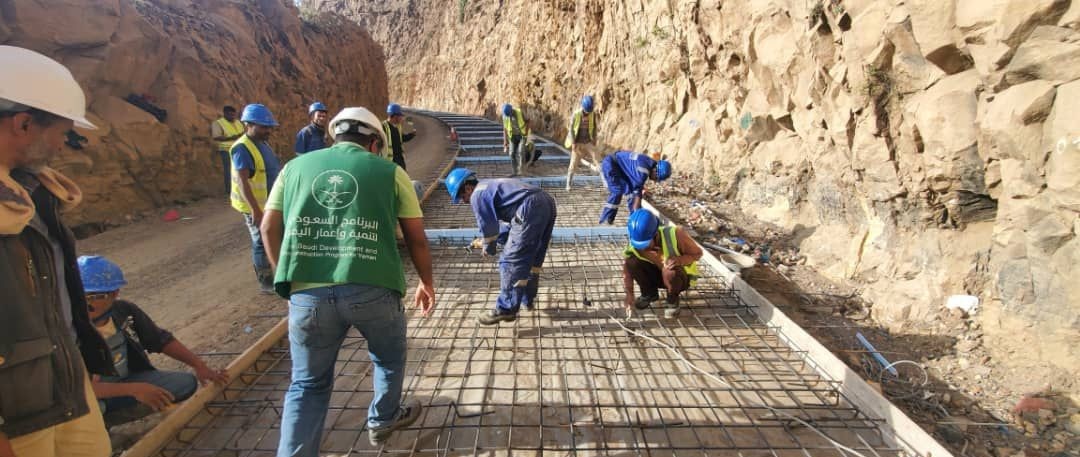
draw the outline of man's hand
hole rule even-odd
[[[683,266],[683,263],[680,255],[675,257],[671,257],[664,261],[663,265],[665,269],[672,270],[678,267]]]
[[[495,241],[492,241],[484,246],[482,252],[484,257],[496,256],[497,244]]]
[[[415,306],[420,307],[422,312],[422,317],[428,317],[434,309],[435,301],[435,295],[433,286],[421,282],[417,287],[415,294]]]
[[[174,398],[170,392],[160,387],[146,383],[128,383],[129,394],[141,403],[146,405],[156,411],[160,411],[172,404]]]
[[[8,438],[2,433],[0,433],[0,457],[15,457],[14,451],[12,447]]]
[[[257,227],[261,227],[263,216],[263,212],[259,209],[253,207],[251,213],[253,224]]]
[[[226,370],[214,370],[204,364],[201,364],[195,368],[195,374],[201,385],[206,386],[212,382],[220,386],[224,386],[228,384],[230,380]]]

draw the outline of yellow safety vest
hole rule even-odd
[[[564,147],[571,148],[577,136],[577,133],[581,124],[583,115],[587,115],[589,118],[589,140],[595,140],[596,136],[596,123],[595,112],[586,114],[580,108],[572,114],[571,124],[564,143]]]
[[[675,226],[664,226],[659,229],[661,236],[661,243],[662,259],[666,261],[669,258],[681,255],[678,245]],[[683,267],[690,281],[690,285],[694,286],[700,275],[697,262],[694,262]],[[623,251],[624,256],[628,257],[633,256],[641,260],[649,262],[649,260],[642,256],[636,249],[629,245]]]
[[[220,118],[215,121],[221,128],[224,136],[229,137],[243,133],[244,129],[242,123],[236,119],[231,123],[223,118]],[[232,141],[224,141],[218,143],[218,151],[229,151],[234,142]]]
[[[522,114],[520,110],[515,108],[513,111],[513,116],[503,116],[504,129],[507,137],[512,137],[515,133],[515,126],[512,118],[516,118],[516,134],[520,135],[523,137],[530,135]]]
[[[253,194],[261,210],[264,206],[268,196],[267,185],[267,179],[265,163],[260,150],[246,135],[242,135],[232,146],[242,145],[248,150],[253,160],[255,171],[249,183]],[[235,164],[230,166],[232,183],[231,190],[231,206],[241,213],[250,214],[252,210],[244,198]]]
[[[393,136],[389,121],[383,121],[383,127],[386,138],[389,143],[382,148],[379,155],[388,160],[393,160],[393,144],[403,144],[403,139],[400,128],[396,128],[399,135]]]

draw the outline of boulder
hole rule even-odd
[[[1014,86],[994,96],[993,101],[988,104],[985,112],[980,118],[980,147],[983,157],[996,159],[1007,158],[1025,159],[1032,149],[1041,147],[1043,133],[1040,124],[1047,118],[1053,105],[1056,89],[1052,84],[1040,80]]]
[[[117,139],[131,148],[142,159],[160,157],[169,139],[169,127],[159,122],[152,115],[117,97],[105,97],[98,101],[90,108],[98,115],[109,122],[112,126],[112,130]]]
[[[1000,70],[1007,62],[1011,50],[1006,44],[995,41],[984,45],[970,44],[966,48],[973,62],[974,68],[983,76],[989,76]]]
[[[956,21],[956,25],[961,31],[968,32],[991,26],[1000,20],[1002,12],[1006,7],[1010,0],[957,0],[955,7]]]
[[[960,37],[956,29],[956,8],[957,0],[910,0],[907,3],[909,12],[911,16],[911,23],[914,36],[925,56],[933,55],[949,48],[955,49]]]
[[[895,14],[890,19],[884,34],[892,47],[891,51],[884,51],[891,54],[891,61],[890,66],[896,89],[905,94],[921,91],[932,85],[946,75],[943,70],[926,60],[913,32],[912,23],[910,16]],[[879,62],[875,67],[884,68]]]
[[[1032,39],[1020,45],[1012,59],[1005,68],[1005,80],[1008,85],[1014,85],[1033,80],[1040,79],[1055,82],[1068,82],[1080,78],[1080,43],[1043,39]]]
[[[995,37],[1011,47],[1017,48],[1038,25],[1055,25],[1070,5],[1070,0],[1008,0],[997,23],[995,30]]]
[[[78,49],[99,47],[108,44],[120,21],[120,0],[104,0],[89,2],[78,0],[56,0],[47,2],[12,2],[6,3],[14,10],[4,16],[17,18],[12,26],[16,31],[14,44],[26,47],[51,49],[62,48],[73,48]]]

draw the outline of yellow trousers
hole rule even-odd
[[[110,441],[96,397],[93,391],[89,378],[85,378],[85,391],[90,413],[69,421],[19,437],[9,439],[16,457],[109,457],[112,451]]]

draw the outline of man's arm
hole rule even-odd
[[[408,142],[415,138],[416,136],[416,132],[410,132],[410,133],[402,135],[402,141],[403,143]]]
[[[681,252],[680,256],[670,258],[665,262],[664,267],[668,269],[672,269],[677,267],[689,265],[694,262],[699,260],[703,256],[703,252],[700,247],[682,227],[676,227],[676,237],[679,248]]]
[[[229,376],[225,370],[214,370],[207,366],[203,360],[191,351],[177,339],[174,339],[164,346],[162,352],[170,357],[187,365],[194,370],[199,381],[204,385],[213,382],[223,386],[229,382]]]
[[[217,122],[213,122],[211,125],[211,135],[212,139],[216,141],[221,142],[227,141],[231,139],[230,137],[226,137],[223,130]]]
[[[104,382],[96,379],[92,381],[92,388],[97,398],[102,399],[125,397],[129,396],[157,411],[169,406],[174,400],[172,394],[167,390],[155,385],[147,383],[126,383]]]
[[[15,457],[14,451],[8,439],[4,433],[0,433],[0,457]]]
[[[399,218],[399,222],[408,251],[421,282],[416,291],[415,298],[415,305],[420,306],[424,316],[428,316],[434,308],[435,300],[432,260],[422,218]]]
[[[280,248],[282,243],[284,230],[283,223],[283,213],[277,210],[267,209],[264,214],[262,222],[260,226],[265,251],[273,271],[276,271],[279,258]]]
[[[255,197],[250,185],[251,171],[245,168],[237,171],[241,190],[242,197],[251,209],[252,213],[251,214],[255,225],[260,225],[263,217],[263,213]]]

